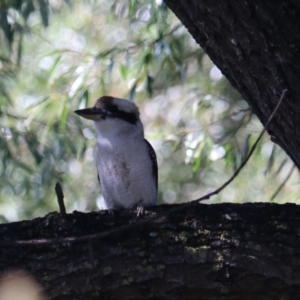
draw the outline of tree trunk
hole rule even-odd
[[[295,0],[263,0],[240,1],[230,0],[219,1],[213,0],[165,0],[165,2],[187,28],[191,34],[231,83],[242,95],[263,124],[266,123],[278,100],[283,90],[288,89],[288,93],[268,131],[273,141],[279,145],[291,158],[299,169],[300,166],[300,124],[299,120],[300,110],[300,104],[299,100],[300,90],[299,80],[300,76],[300,2]]]
[[[300,209],[297,205],[253,204],[236,205],[232,204],[208,205],[192,205],[185,204],[180,206],[163,206],[155,207],[142,218],[137,218],[132,211],[121,211],[118,215],[112,216],[105,212],[83,214],[76,212],[63,219],[56,213],[30,221],[0,225],[0,270],[21,269],[33,274],[45,289],[45,293],[49,299],[262,299],[300,299],[300,240],[299,235]],[[64,242],[45,243],[45,238],[52,239],[59,237],[76,237],[82,239],[71,243],[71,238]],[[37,239],[33,245],[13,245],[14,241]],[[85,240],[82,236],[102,233],[102,237],[91,236]],[[169,212],[175,207],[181,207],[178,211]]]

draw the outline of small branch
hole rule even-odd
[[[273,119],[284,98],[286,93],[287,93],[287,89],[283,90],[283,91],[279,101],[278,102],[274,110],[268,120],[264,128],[260,134],[256,141],[252,147],[249,153],[245,159],[231,177],[221,186],[212,192],[205,195],[197,199],[192,201],[192,202],[197,201],[202,201],[210,198],[210,197],[219,193],[233,181],[238,175],[243,168],[245,166],[252,155],[257,146],[259,142],[269,125]]]
[[[64,217],[66,216],[66,211],[64,203],[64,197],[63,193],[62,188],[59,182],[57,182],[55,188],[55,190],[57,197],[58,202],[61,215]]]
[[[272,202],[279,193],[289,179],[293,172],[296,166],[294,164],[293,166],[288,174],[284,180],[280,185],[272,196],[270,200]]]
[[[241,164],[240,166],[228,180],[220,187],[214,191],[203,196],[197,199],[187,203],[179,205],[168,212],[165,216],[153,218],[145,219],[116,228],[102,232],[94,234],[86,235],[78,237],[67,237],[44,239],[21,240],[11,241],[0,241],[0,246],[26,246],[52,244],[62,243],[69,242],[77,242],[90,240],[99,239],[119,234],[140,227],[149,223],[161,223],[166,221],[168,216],[194,206],[199,205],[199,202],[209,198],[213,195],[217,194],[230,184],[237,176],[248,161],[252,155],[261,138],[266,130],[273,119],[285,96],[287,89],[284,89],[282,93],[281,97],[279,101],[258,138],[252,147],[249,153],[246,158]]]

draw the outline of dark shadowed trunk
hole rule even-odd
[[[229,299],[300,299],[300,226],[300,208],[295,205],[249,204],[238,205],[223,204],[219,205],[200,205],[178,211],[165,217],[173,206],[161,206],[154,209],[144,217],[137,219],[134,213],[125,211],[114,217],[105,212],[84,214],[75,212],[64,221],[57,213],[43,218],[0,226],[1,245],[0,252],[0,267],[2,271],[10,269],[23,269],[34,275],[45,288],[46,293],[50,299]],[[94,238],[73,242],[68,241],[63,243],[19,246],[4,245],[3,241],[53,238],[65,236],[78,237],[114,230],[114,232],[98,239]],[[129,225],[130,229],[118,231],[118,228]]]
[[[276,0],[259,1],[261,0],[242,1],[228,0],[223,1],[209,0],[200,1],[196,0],[164,0],[168,6],[188,29],[191,34],[231,83],[247,101],[255,113],[264,125],[274,108],[283,90],[287,88],[289,92],[268,131],[273,141],[286,151],[299,169],[300,166],[300,123],[299,119],[300,111],[300,58],[300,2],[291,0],[286,1]]]

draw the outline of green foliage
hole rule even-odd
[[[55,181],[63,182],[67,210],[93,210],[102,207],[100,190],[96,176],[93,153],[95,135],[92,124],[73,114],[74,110],[92,105],[99,96],[106,94],[133,100],[139,105],[147,137],[156,149],[159,165],[159,203],[170,203],[187,201],[221,185],[241,163],[262,128],[238,93],[233,89],[182,25],[163,3],[148,1],[77,1],[69,2],[60,0],[16,1],[0,1],[0,124],[1,128],[0,143],[1,148],[0,177],[0,219],[9,221],[43,215],[57,209],[54,190]],[[274,182],[279,185],[291,168],[291,163],[280,149],[272,144],[267,136],[242,174],[221,194],[207,202],[222,202],[268,201],[275,191]],[[295,171],[283,191],[286,200],[297,202],[298,176]]]

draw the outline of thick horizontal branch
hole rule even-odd
[[[211,299],[212,295],[218,295],[223,299],[233,299],[232,294],[238,299],[277,299],[272,296],[293,292],[296,299],[300,298],[300,264],[297,258],[299,254],[299,241],[300,207],[290,204],[283,205],[267,204],[247,204],[241,205],[222,204],[218,205],[199,205],[181,210],[175,210],[176,205],[154,207],[145,216],[146,223],[124,232],[120,231],[98,240],[83,241],[48,245],[4,246],[0,248],[0,269],[4,271],[10,269],[21,269],[30,272],[40,281],[50,299],[139,299],[143,298],[170,299]],[[63,218],[57,213],[29,221],[0,225],[0,236],[2,241],[50,239],[73,236],[80,237],[108,231],[143,221],[132,211],[122,211],[116,216],[110,216],[106,211],[85,214],[76,212]],[[159,218],[161,222],[150,221]]]

